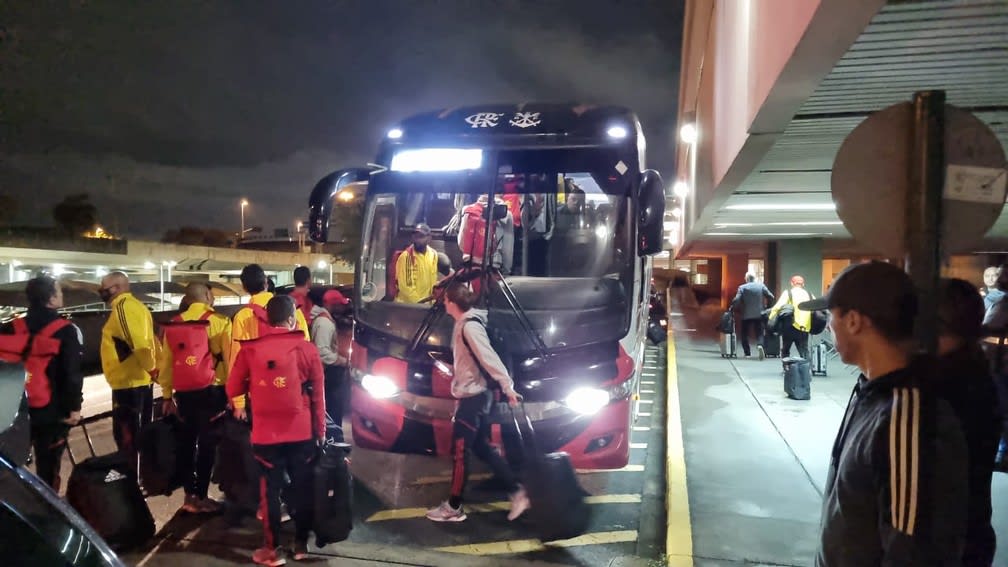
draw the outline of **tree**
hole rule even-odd
[[[71,194],[52,208],[52,214],[58,230],[66,236],[79,236],[95,227],[97,220],[97,208],[90,202],[88,193]]]
[[[197,245],[215,247],[226,247],[230,246],[231,234],[226,231],[217,229],[187,226],[174,230],[169,230],[162,237],[161,242],[189,245]]]

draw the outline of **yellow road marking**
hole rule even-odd
[[[637,541],[638,535],[636,530],[626,530],[624,531],[598,532],[585,534],[571,539],[544,543],[536,539],[502,541],[434,548],[435,551],[474,555],[488,555],[526,553],[546,550],[550,548],[561,548],[629,542]]]
[[[581,469],[575,470],[579,474],[590,474],[620,472],[641,472],[645,469],[643,465],[629,465],[618,469],[601,469],[597,470]],[[432,476],[425,476],[419,477],[410,484],[416,486],[446,483],[451,481],[451,475],[434,475]],[[489,473],[476,473],[469,476],[470,481],[477,480],[475,481],[486,480],[493,476]]]
[[[367,518],[365,522],[372,522],[420,518],[425,516],[427,508],[403,508],[401,509],[393,509],[380,511]],[[641,494],[612,494],[608,495],[589,496],[584,499],[587,504],[639,504],[641,500]],[[506,500],[486,503],[465,503],[465,510],[467,514],[506,511],[510,509],[510,503]]]
[[[666,473],[667,495],[666,501],[667,511],[667,524],[666,553],[669,567],[693,567],[693,546],[685,460],[680,409],[675,344],[672,329],[670,325],[667,343],[667,414],[666,430],[667,434],[666,450],[667,454]]]

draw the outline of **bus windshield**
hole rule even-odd
[[[413,311],[424,311],[431,305],[429,284],[470,262],[480,264],[487,251],[486,226],[490,223],[489,261],[515,288],[519,300],[526,309],[562,308],[564,289],[581,285],[612,290],[607,299],[612,306],[627,305],[625,290],[632,289],[634,252],[630,176],[619,175],[614,171],[593,171],[585,167],[569,170],[550,169],[524,159],[520,152],[500,152],[494,176],[483,170],[442,172],[406,172],[388,171],[372,176],[364,218],[365,228],[358,274],[359,318],[360,322],[407,339],[417,328],[406,323]],[[413,244],[418,225],[430,230],[429,251],[419,255]],[[552,281],[558,284],[549,305],[541,305],[543,293],[531,294],[541,298],[523,297],[522,289],[550,290]],[[488,203],[491,184],[495,195],[493,207]]]

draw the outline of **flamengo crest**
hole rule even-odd
[[[465,121],[470,124],[472,128],[490,128],[498,126],[498,122],[504,115],[501,113],[483,112],[481,113],[474,114],[466,118]]]

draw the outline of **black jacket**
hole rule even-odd
[[[740,303],[742,308],[742,320],[761,319],[765,306],[764,299],[772,303],[775,298],[768,288],[762,282],[748,282],[738,287],[737,293],[731,304],[730,308],[734,310]]]
[[[834,445],[824,497],[820,540],[815,565],[824,567],[921,566],[959,566],[966,529],[967,487],[967,452],[962,430],[948,403],[934,392],[936,360],[918,359],[908,367],[871,380],[859,376]]]
[[[83,345],[82,333],[76,325],[71,324],[64,327],[55,333],[53,337],[59,339],[61,347],[58,354],[52,358],[47,367],[46,374],[49,379],[52,390],[52,400],[48,406],[31,410],[33,421],[57,422],[65,418],[73,411],[79,411],[81,407],[83,379],[81,368]],[[56,311],[48,309],[29,309],[24,319],[30,332],[35,333],[60,316]],[[5,334],[13,334],[13,327],[8,322],[0,331]]]
[[[943,365],[937,393],[947,400],[960,422],[967,443],[969,470],[969,489],[967,525],[967,532],[963,562],[966,567],[982,566],[989,567],[993,561],[996,540],[991,521],[992,510],[991,489],[994,461],[1000,437],[1001,427],[996,389],[989,368],[989,363],[978,345],[969,348],[958,350],[942,358]]]

